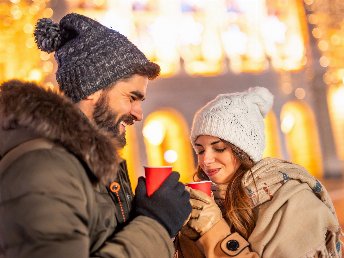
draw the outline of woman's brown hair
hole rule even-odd
[[[224,205],[225,211],[224,218],[228,221],[231,226],[231,230],[240,233],[246,240],[250,236],[255,226],[255,218],[254,213],[252,208],[252,204],[242,185],[242,179],[244,175],[247,171],[251,171],[251,169],[254,165],[254,163],[246,153],[239,148],[232,144],[223,140],[224,143],[231,148],[235,157],[241,162],[240,166],[233,176],[229,182],[226,192],[225,200]],[[197,177],[202,180],[210,180],[199,166],[198,167],[196,174]]]

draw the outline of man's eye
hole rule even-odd
[[[136,97],[134,96],[130,96],[130,102],[132,102],[136,101]]]

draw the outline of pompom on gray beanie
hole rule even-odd
[[[120,79],[133,72],[136,66],[140,65],[144,65],[150,62],[140,50],[123,35],[116,31],[106,27],[94,20],[80,14],[73,13],[65,15],[57,25],[50,19],[45,18],[38,20],[34,34],[37,46],[42,50],[49,53],[55,51],[55,58],[58,64],[58,68],[56,74],[56,78],[60,88],[66,96],[77,102],[85,98],[95,92],[110,85]]]
[[[261,87],[253,87],[243,92],[227,94],[221,94],[197,111],[194,117],[191,132],[191,143],[195,149],[194,143],[198,136],[203,135],[208,135],[217,137],[231,143],[247,153],[255,163],[262,159],[265,146],[264,118],[271,108],[273,103],[273,96],[268,89]]]

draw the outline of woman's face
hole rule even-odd
[[[196,139],[195,144],[196,148],[196,152],[198,159],[198,164],[209,178],[213,182],[217,184],[223,184],[228,183],[231,178],[240,166],[241,164],[240,162],[234,155],[231,148],[226,144],[220,138],[212,136],[205,135],[201,135]]]

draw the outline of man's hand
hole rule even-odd
[[[191,215],[188,221],[181,230],[181,233],[193,240],[197,240],[201,236],[209,230],[218,222],[219,222],[222,217],[221,211],[213,199],[206,194],[198,190],[187,188],[190,192],[190,202],[192,206],[192,210]]]
[[[152,218],[156,220],[165,227],[171,237],[175,236],[181,228],[183,224],[188,217],[191,211],[190,196],[189,192],[185,190],[185,185],[178,181],[180,176],[178,172],[172,172],[159,188],[149,197],[146,195],[146,186],[144,177],[139,177],[134,200],[134,204],[133,208],[136,216],[143,215]]]

